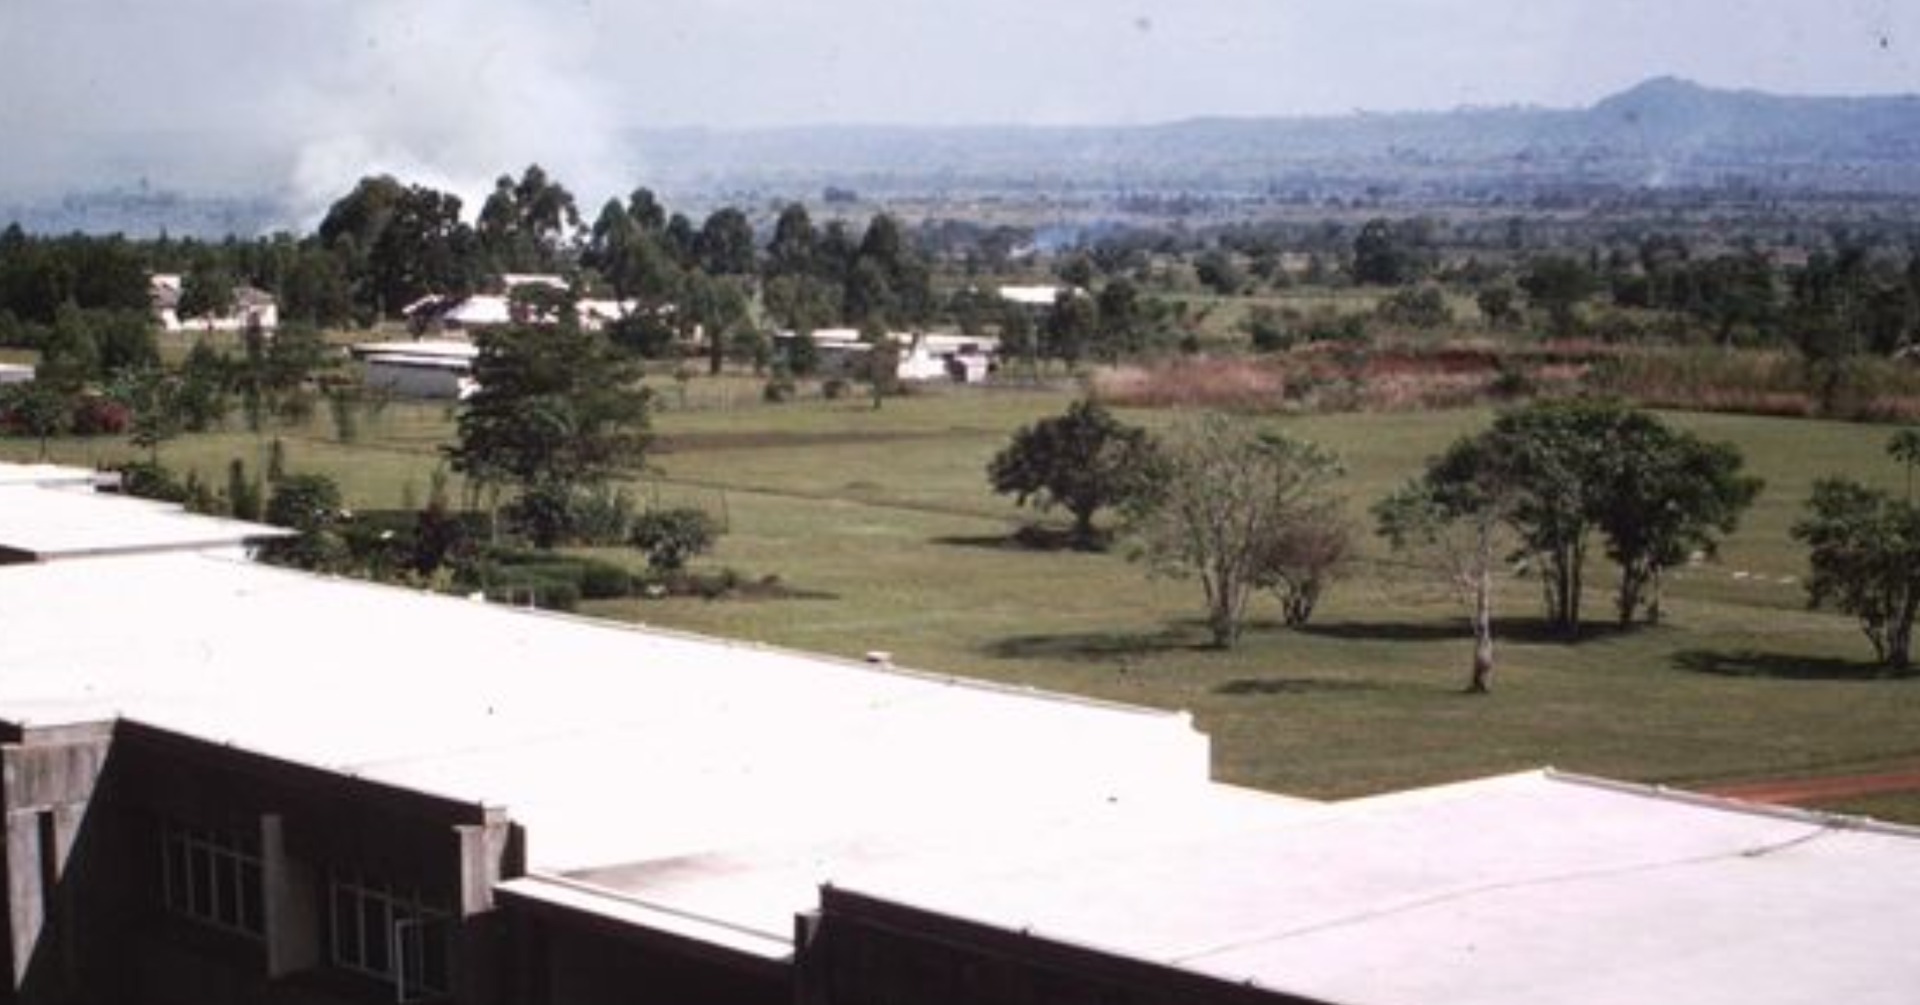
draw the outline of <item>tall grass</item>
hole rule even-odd
[[[1868,357],[1854,357],[1834,365],[1814,365],[1793,354],[1779,351],[1732,351],[1716,348],[1676,348],[1624,351],[1593,368],[1587,381],[1590,388],[1654,407],[1795,417],[1820,416],[1859,421],[1914,421],[1920,418],[1920,366]]]

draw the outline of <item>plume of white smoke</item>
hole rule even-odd
[[[594,24],[570,6],[523,0],[355,0],[337,22],[343,52],[295,97],[292,114],[305,120],[289,123],[300,138],[290,181],[294,209],[309,226],[362,177],[384,173],[458,194],[471,218],[496,178],[538,163],[589,208],[608,195],[626,191],[635,181],[619,153],[619,123],[584,57]]]

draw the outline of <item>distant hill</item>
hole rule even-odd
[[[1134,127],[814,127],[743,131],[638,129],[619,137],[616,171],[691,209],[723,202],[752,204],[761,198],[810,198],[833,186],[876,199],[1002,200],[1012,205],[1059,207],[1059,214],[1105,219],[1114,208],[1160,216],[1164,207],[1211,201],[1218,216],[1239,213],[1239,197],[1312,208],[1341,203],[1407,211],[1426,206],[1581,206],[1626,192],[1705,189],[1762,195],[1920,197],[1920,97],[1798,97],[1711,88],[1659,77],[1581,109],[1495,107],[1436,112],[1278,118],[1206,118]],[[79,230],[216,237],[297,225],[315,212],[314,193],[294,194],[299,130],[292,124],[273,134],[172,127],[128,135],[65,134],[38,155],[91,166],[86,172],[41,170],[38,188],[21,188],[18,179],[34,175],[35,150],[0,162],[0,227],[12,220],[40,233]]]
[[[1143,127],[805,128],[734,132],[685,130],[635,132],[630,144],[647,174],[677,187],[710,190],[848,184],[887,191],[1045,188],[1266,190],[1348,184],[1430,187],[1585,183],[1630,186],[1751,184],[1765,188],[1920,193],[1920,97],[1793,97],[1714,89],[1674,78],[1658,78],[1582,109],[1474,108],[1434,113],[1363,114],[1314,118],[1200,119]]]

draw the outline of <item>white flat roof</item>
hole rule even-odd
[[[1113,796],[1207,783],[1208,744],[1185,717],[491,605],[189,554],[0,568],[0,719],[42,726],[123,718],[260,753],[455,799],[503,807],[528,828],[530,866],[559,873],[700,854],[742,845],[807,845],[898,826],[1043,808],[1074,792]]]
[[[862,821],[862,826],[799,841],[788,835],[741,831],[730,844],[702,853],[578,870],[561,877],[536,875],[507,885],[522,896],[562,903],[573,899],[568,891],[581,884],[598,889],[606,911],[618,911],[618,904],[642,904],[780,942],[789,942],[794,916],[818,906],[818,888],[879,869],[915,875],[977,874],[1053,857],[1094,860],[1115,850],[1230,833],[1322,811],[1324,804],[1210,783],[1115,789],[1109,786],[1063,787],[1046,793],[1044,801],[1013,797],[986,814],[981,799],[959,799]]]
[[[998,288],[999,296],[1008,301],[1028,306],[1052,306],[1056,301],[1060,293],[1077,289],[1072,287],[1049,285],[1003,285]]]
[[[113,480],[113,475],[87,468],[40,463],[26,464],[0,462],[0,487],[29,485],[52,487],[78,487],[89,488]]]
[[[356,358],[375,357],[412,357],[471,361],[479,356],[479,347],[473,342],[462,340],[433,339],[359,343],[354,345],[349,350]]]
[[[1345,803],[1215,833],[1087,854],[1055,847],[996,868],[874,868],[839,877],[835,886],[947,915],[1346,1005],[1530,1005],[1539,1001],[1588,1005],[1782,1005],[1832,1001],[1860,1005],[1907,1005],[1920,989],[1920,958],[1912,934],[1920,925],[1920,832],[1790,811],[1763,810],[1544,773],[1530,773]]]
[[[44,560],[143,552],[218,549],[289,536],[291,532],[274,526],[192,514],[170,504],[88,492],[77,492],[61,487],[61,481],[0,485],[0,548]]]

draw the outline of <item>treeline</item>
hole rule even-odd
[[[1202,351],[1280,351],[1308,341],[1362,341],[1378,333],[1485,333],[1633,343],[1794,349],[1816,365],[1899,352],[1920,340],[1920,231],[1901,221],[1771,221],[1752,233],[1687,217],[1440,216],[1274,221],[1191,229],[1178,225],[1102,228],[1065,247],[1043,247],[1036,228],[951,219],[905,222],[891,215],[816,221],[804,203],[715,209],[700,219],[670,208],[646,187],[607,202],[590,219],[562,183],[535,165],[499,179],[470,222],[457,195],[387,176],[365,177],[331,206],[312,233],[220,242],[31,236],[14,227],[0,235],[0,345],[59,351],[58,315],[102,344],[102,378],[144,351],[124,346],[133,315],[147,310],[147,273],[180,273],[182,315],[214,314],[231,305],[234,288],[249,285],[275,295],[285,322],[322,328],[373,325],[431,297],[460,297],[511,273],[561,274],[575,296],[616,298],[634,307],[609,333],[616,342],[650,357],[704,344],[713,371],[731,360],[766,367],[776,362],[770,331],[846,326],[874,333],[935,325],[1002,337],[1004,354],[1037,368]],[[1042,282],[1065,287],[1051,304],[1017,305],[997,295],[997,284]],[[1286,306],[1289,290],[1367,289],[1373,296],[1308,309]],[[1231,331],[1214,319],[1222,299],[1257,297]],[[803,374],[813,361],[801,339],[785,364]]]

